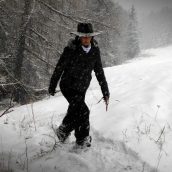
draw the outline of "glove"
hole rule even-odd
[[[56,94],[53,92],[49,92],[50,95],[54,96]]]
[[[55,91],[54,91],[50,88],[49,87],[48,91],[50,95],[54,96],[55,95]]]

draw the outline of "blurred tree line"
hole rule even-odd
[[[164,7],[158,11],[152,12],[151,12],[146,16],[142,18],[139,24],[141,29],[141,33],[142,33],[140,37],[141,39],[141,47],[144,49],[150,48],[154,48],[171,45],[172,43],[172,21],[171,23],[172,15],[172,8],[170,7]]]
[[[117,3],[113,3],[109,0],[43,0],[7,0],[3,1],[0,1],[0,101],[10,97],[15,101],[21,104],[32,102],[37,100],[46,94],[51,75],[63,49],[71,37],[70,32],[76,30],[77,22],[91,22],[93,25],[96,31],[103,31],[101,35],[96,37],[101,50],[102,60],[104,67],[118,65],[129,59],[136,57],[140,51],[139,46],[137,23],[136,14],[134,7],[131,8],[131,11],[126,11],[120,7]]]

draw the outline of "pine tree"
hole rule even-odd
[[[136,15],[136,11],[133,5],[129,14],[129,22],[127,30],[127,35],[126,44],[127,42],[126,52],[127,58],[131,59],[132,58],[136,57],[139,53],[140,51],[139,42],[138,33],[138,29]]]

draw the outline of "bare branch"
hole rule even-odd
[[[33,120],[35,128],[35,132],[36,131],[36,127],[35,116],[33,108],[33,103],[31,103],[32,114],[33,116]]]
[[[4,87],[2,86],[14,85],[19,84],[17,83],[9,83],[7,84],[0,84],[0,86],[1,86]]]
[[[163,134],[165,130],[165,125],[161,131],[160,135],[156,142],[158,142]]]
[[[42,35],[32,28],[28,28],[38,36],[47,42],[48,42],[47,38]]]
[[[4,57],[0,57],[0,59],[9,59],[14,58],[16,57],[6,56]]]
[[[35,52],[32,51],[27,48],[24,49],[33,55],[38,59],[47,64],[53,67],[54,69],[55,65],[48,63],[45,59],[44,61],[45,57],[43,57],[44,59],[41,58],[40,55]]]
[[[15,83],[18,83],[13,86],[20,84],[21,87],[25,90],[28,95],[30,95],[28,94],[32,95],[32,97],[35,98],[37,97],[33,96],[33,94],[30,94],[32,93],[25,89],[30,87],[27,86],[29,85],[25,85],[22,81],[20,81],[13,76],[13,75],[4,64],[2,64],[9,76],[13,79],[15,79],[13,80],[17,82]]]
[[[8,111],[13,107],[15,106],[10,103],[10,105],[0,116],[1,117],[10,112]]]
[[[73,21],[77,22],[78,23],[82,21],[72,18],[74,17],[69,15],[68,15],[61,12],[53,8],[53,7],[46,3],[40,0],[37,0],[37,1],[47,7],[54,12],[60,15],[70,19]]]
[[[58,32],[57,27],[54,27],[49,25],[45,23],[43,23],[39,21],[38,22],[38,23],[47,27],[54,31],[59,33],[59,30]],[[57,23],[55,24],[58,25],[58,26],[68,30],[71,30],[71,28],[64,25],[60,23],[61,24]]]
[[[26,38],[30,39],[32,41],[37,45],[40,47],[45,48],[43,49],[56,50],[55,48],[51,47],[44,46],[38,43],[38,41],[37,41],[31,37],[26,35]],[[60,52],[57,53],[62,54]]]
[[[38,2],[44,5],[54,12],[60,15],[70,19],[70,20],[74,21],[78,23],[83,21],[84,20],[88,22],[88,21],[96,23],[102,25],[100,26],[105,26],[105,27],[115,30],[120,36],[120,34],[117,29],[118,28],[113,27],[101,22],[97,21],[98,20],[89,19],[81,17],[77,17],[65,14],[57,10],[48,4],[44,2],[40,1],[42,0],[37,0]],[[75,18],[79,18],[79,20],[77,19]]]

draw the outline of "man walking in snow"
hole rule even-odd
[[[80,147],[91,147],[91,137],[89,134],[90,129],[89,116],[90,112],[85,102],[85,95],[90,83],[92,77],[91,74],[93,69],[94,71],[102,91],[103,97],[107,106],[109,99],[109,91],[108,87],[102,66],[100,55],[100,51],[96,41],[95,42],[94,36],[98,35],[98,32],[93,32],[92,24],[88,23],[79,23],[77,27],[77,32],[71,32],[76,36],[74,40],[69,41],[68,46],[65,47],[63,52],[57,64],[51,79],[48,92],[54,97],[56,87],[59,80],[60,80],[60,88],[62,93],[69,103],[69,105],[66,116],[64,118],[61,124],[56,131],[56,133],[61,143],[64,143],[69,136],[71,131],[75,130],[76,145]]]

